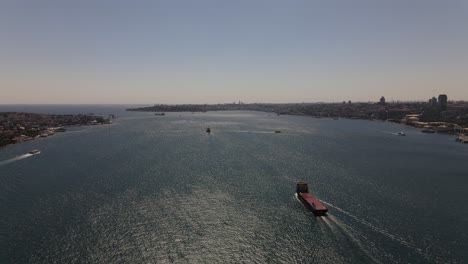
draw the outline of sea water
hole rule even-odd
[[[1,106],[0,111],[21,111],[55,113],[80,113],[115,114],[118,118],[110,125],[74,127],[50,137],[0,148],[0,263],[297,263],[464,263],[468,258],[468,208],[466,192],[468,188],[468,145],[457,143],[452,135],[424,134],[415,129],[385,122],[288,116],[246,111],[194,113],[168,113],[164,116],[156,116],[151,113],[126,112],[124,106],[85,106]],[[294,197],[295,183],[300,180],[308,182],[310,191],[330,209],[327,217],[315,217]],[[37,155],[25,155],[34,148],[42,151]],[[406,132],[406,137],[394,135],[398,131]],[[204,132],[208,126],[213,133]]]

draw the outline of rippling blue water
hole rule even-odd
[[[468,259],[468,209],[466,191],[468,187],[468,146],[456,142],[452,136],[423,134],[416,130],[389,123],[352,120],[317,119],[293,116],[274,116],[259,112],[168,113],[163,117],[146,113],[124,112],[117,107],[76,106],[72,108],[45,106],[0,106],[2,111],[24,107],[30,111],[49,112],[115,113],[120,117],[111,126],[75,127],[65,133],[0,149],[0,263],[200,263],[244,262],[261,263],[462,263]],[[294,197],[295,183],[298,179],[309,182],[311,191],[329,206],[329,217],[314,218]],[[40,155],[20,156],[35,148],[42,150]],[[402,137],[392,134],[403,130],[408,136]],[[212,127],[212,135],[205,134],[205,127]]]

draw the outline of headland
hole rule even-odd
[[[101,116],[80,114],[76,115],[39,114],[37,113],[11,112],[0,112],[0,147],[10,144],[19,143],[41,137],[47,137],[52,135],[57,132],[65,132],[67,127],[72,126],[95,125],[110,124],[112,120],[109,120],[115,116],[111,115],[108,119]]]

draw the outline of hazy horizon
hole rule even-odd
[[[120,105],[129,106],[141,106],[164,105],[201,105],[205,104],[209,105],[224,104],[237,104],[240,102],[225,102],[203,103],[194,103],[190,102],[182,103],[161,103],[157,102],[149,103],[124,103],[126,102],[116,103],[0,103],[0,104],[5,106],[10,105],[38,105],[38,106],[42,105],[46,106],[49,105],[54,106],[52,105],[62,106],[66,105],[87,106],[85,105],[98,106],[100,105],[105,106],[122,106]],[[247,102],[241,101],[242,104],[293,104],[342,104],[343,102],[348,103],[348,100],[343,100],[343,101],[331,101],[327,102],[323,101],[311,102],[313,101],[305,102],[301,101],[293,102]],[[419,103],[426,103],[429,99],[427,100],[386,100],[386,102],[390,104]],[[354,103],[364,103],[362,104],[371,103],[378,103],[378,100],[356,101],[349,100]],[[468,100],[455,100],[449,99],[448,102],[468,102]]]
[[[0,83],[1,89],[0,104],[197,104],[211,104],[243,101],[247,103],[297,103],[306,102],[377,101],[382,95],[389,101],[423,101],[447,93],[449,100],[468,100],[468,1],[402,0],[381,2],[368,0],[346,1],[216,1],[212,0],[190,1],[52,1],[7,1],[0,2]]]

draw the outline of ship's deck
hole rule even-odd
[[[309,193],[299,193],[299,194],[306,202],[312,206],[314,210],[321,211],[325,210],[326,211],[328,210],[316,197]]]

